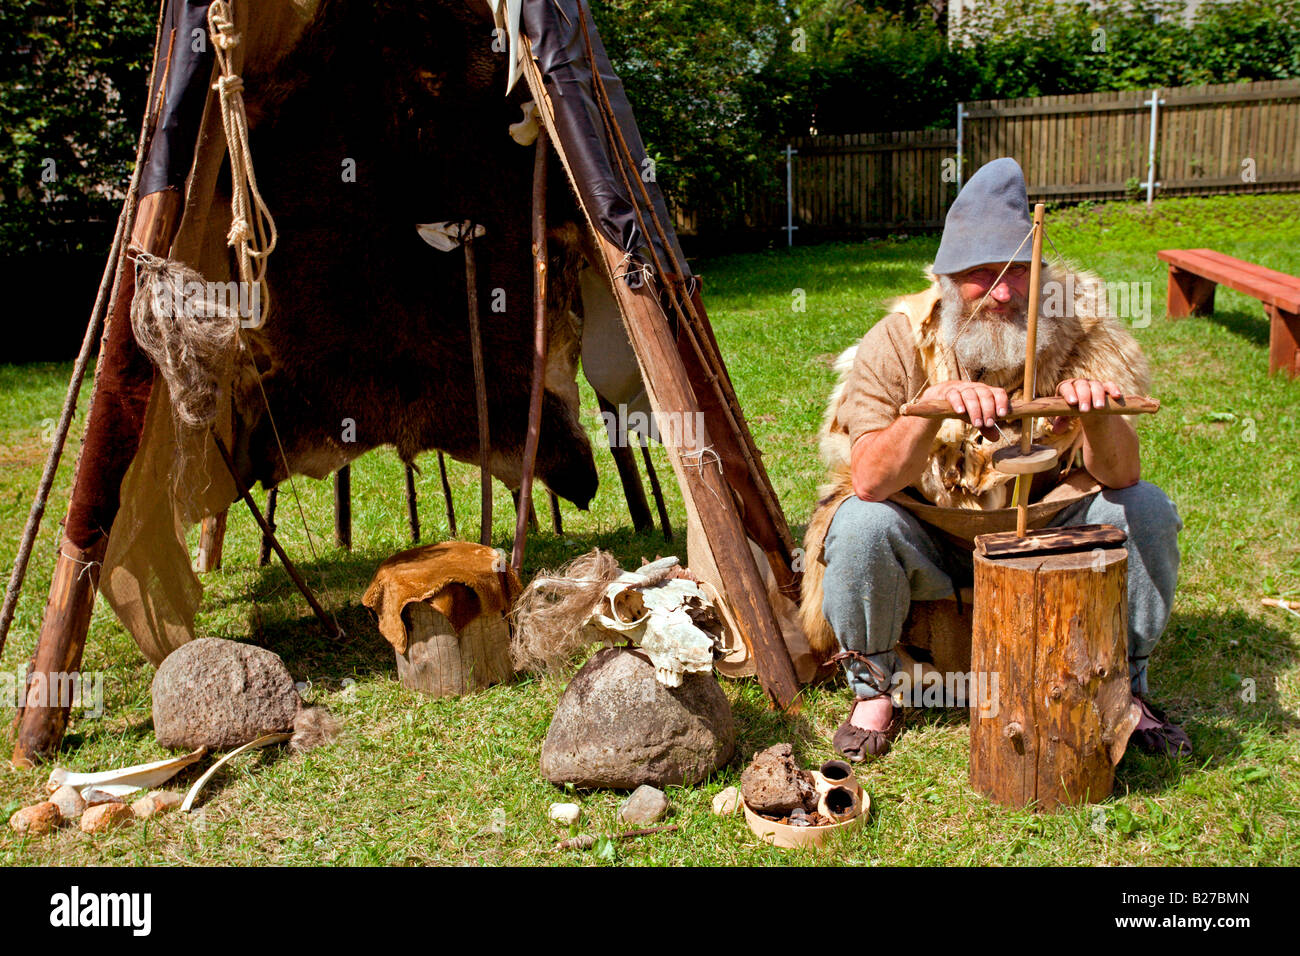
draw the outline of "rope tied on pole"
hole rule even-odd
[[[277,243],[278,233],[272,216],[258,189],[249,143],[248,123],[242,94],[244,81],[234,70],[231,52],[240,42],[240,35],[236,33],[231,3],[226,0],[214,0],[208,11],[208,26],[220,75],[211,87],[217,92],[230,161],[232,188],[231,211],[232,219],[226,243],[235,249],[240,282],[256,287],[260,307],[253,327],[260,327],[270,313],[270,295],[266,280],[267,260]]]

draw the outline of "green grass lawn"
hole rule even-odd
[[[797,715],[776,715],[754,681],[723,682],[737,719],[739,742],[733,763],[698,787],[669,789],[675,832],[617,844],[615,862],[633,864],[1297,864],[1300,844],[1300,619],[1259,604],[1264,595],[1300,597],[1300,467],[1297,463],[1300,383],[1267,375],[1267,324],[1257,301],[1221,288],[1213,318],[1165,319],[1165,270],[1155,250],[1204,246],[1300,275],[1300,196],[1275,195],[1182,200],[1078,207],[1049,213],[1048,232],[1062,256],[1112,281],[1150,282],[1152,317],[1133,329],[1152,361],[1161,414],[1141,419],[1144,477],[1164,487],[1184,518],[1182,578],[1173,619],[1151,662],[1152,694],[1188,728],[1199,757],[1183,764],[1130,753],[1119,766],[1114,796],[1102,805],[1043,816],[995,807],[967,787],[968,727],[964,711],[917,712],[889,757],[861,772],[875,809],[863,828],[818,854],[758,846],[740,817],[713,817],[708,804],[759,748],[790,740],[807,765],[826,758],[849,697],[842,685],[810,689]],[[408,544],[400,462],[382,449],[353,464],[354,550],[340,553],[332,544],[330,483],[296,478],[317,558],[285,488],[278,519],[283,541],[349,634],[341,643],[324,637],[281,567],[257,568],[258,533],[245,509],[232,507],[223,569],[208,576],[197,632],[271,647],[345,725],[336,743],[302,756],[270,750],[238,758],[209,785],[201,814],[171,816],[96,838],[72,828],[30,841],[0,827],[0,864],[598,864],[592,851],[549,855],[560,834],[545,817],[550,802],[572,798],[540,777],[538,755],[563,681],[531,677],[462,699],[429,700],[399,687],[391,652],[358,602],[378,562]],[[938,237],[917,237],[700,260],[706,303],[744,408],[790,523],[801,536],[821,475],[814,438],[834,377],[828,362],[880,318],[888,298],[920,289]],[[90,771],[163,757],[150,728],[150,667],[103,602],[96,607],[83,667],[104,674],[104,716],[74,716],[58,764]],[[35,490],[70,365],[0,366],[0,543],[5,579]],[[536,496],[543,530],[530,539],[525,576],[599,545],[630,567],[655,554],[685,554],[684,513],[665,455],[655,451],[678,539],[632,534],[612,461],[599,453],[601,488],[589,514],[565,506],[565,536],[551,534],[543,495]],[[89,391],[87,386],[0,671],[21,672],[36,642]],[[39,799],[49,768],[0,771],[0,816]],[[427,455],[418,484],[425,541],[447,537],[435,458]],[[585,833],[615,833],[621,793],[579,793]],[[451,465],[461,536],[473,538],[478,524],[476,470]],[[514,515],[507,494],[497,490],[494,536],[508,550]],[[595,446],[602,438],[593,395],[583,382],[584,419]],[[0,746],[7,757],[13,738],[4,718]],[[798,289],[806,296],[806,311],[793,311]]]

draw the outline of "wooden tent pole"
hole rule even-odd
[[[648,192],[616,119],[599,71],[592,66],[592,86],[612,145],[616,139],[621,155],[615,163],[630,195],[630,180],[636,181],[650,219],[671,262],[672,270],[665,269],[651,241],[648,245],[654,264],[665,284],[664,290],[678,316],[700,365],[698,369],[687,368],[695,382],[702,376],[712,388],[725,421],[725,428],[715,428],[720,445],[730,453],[739,452],[747,470],[748,483],[737,489],[743,500],[748,492],[754,493],[769,522],[767,528],[755,528],[768,551],[768,560],[781,591],[797,603],[802,572],[793,570],[794,543],[767,474],[758,462],[758,452],[708,325],[686,291],[682,268],[656,214]],[[589,63],[595,64],[596,60],[585,13],[580,5],[579,11]],[[650,237],[636,200],[632,197],[637,222],[646,238]],[[679,301],[675,286],[679,286],[684,304]],[[624,160],[634,172],[629,179]],[[702,403],[702,411],[707,415],[707,403]],[[774,543],[777,551],[769,550]]]
[[[437,453],[437,458],[442,489],[446,508],[450,537],[457,538],[457,527],[453,500],[445,463],[444,454],[440,449]]]
[[[351,487],[350,476],[350,465],[344,465],[335,472],[333,486],[333,498],[335,543],[337,547],[350,550],[352,546]]]
[[[658,513],[662,532],[666,541],[670,543],[673,539],[673,533],[662,491],[651,457],[649,447],[649,440],[644,436],[640,436],[640,446],[642,455]]]
[[[121,255],[96,372],[96,383],[40,636],[28,673],[23,706],[17,713],[13,765],[28,766],[57,750],[63,736],[71,701],[52,700],[49,691],[54,682],[79,671],[111,522],[117,511],[117,489],[135,450],[126,447],[130,442],[138,445],[154,367],[135,344],[129,314],[134,292],[134,265],[130,255]],[[139,201],[131,228],[129,250],[163,255],[168,251],[179,219],[182,199],[177,191],[167,190],[150,194]],[[111,456],[112,468],[102,466],[100,456]]]
[[[552,519],[552,525],[554,534],[559,535],[564,535],[560,502],[558,497],[554,491],[547,489]]]
[[[609,448],[618,472],[634,529],[639,533],[653,527],[653,520],[650,512],[641,478],[636,466],[634,455],[628,445],[619,443],[620,436],[617,431],[609,436]],[[603,417],[607,415],[617,416],[614,406],[597,392],[598,405]]]
[[[267,496],[266,519],[266,526],[261,539],[258,564],[262,567],[269,565],[274,532],[276,529],[275,516],[278,500],[278,484],[270,489]]]
[[[473,248],[474,236],[474,223],[468,223],[462,238],[465,256],[469,330],[474,376],[478,431],[481,490],[480,544],[487,545],[491,543],[492,515],[492,477],[490,469],[490,436],[483,353],[479,317],[476,265]]]
[[[408,520],[412,543],[418,543],[421,535],[418,511],[418,505],[415,484],[415,472],[412,464],[405,464],[405,485]]]
[[[539,126],[535,147],[532,192],[532,250],[534,269],[534,355],[526,437],[523,458],[519,496],[525,507],[518,509],[511,561],[516,574],[522,573],[528,518],[532,511],[532,482],[539,439],[547,347],[546,287],[548,260],[546,229],[546,179],[548,134],[544,126]]]
[[[2,654],[20,595],[29,561],[63,452],[83,380],[101,330],[107,299],[117,272],[126,225],[128,202],[121,210],[115,234],[83,340],[68,386],[55,434],[20,543],[0,614],[0,654]],[[138,184],[133,180],[130,195],[134,195]]]
[[[103,493],[88,486],[105,478],[93,466],[82,472],[88,444],[96,448],[94,430],[103,430],[104,414],[95,408],[102,375],[108,383],[107,391],[131,379],[132,371],[142,375],[149,362],[123,362],[122,377],[104,376],[104,367],[135,345],[130,331],[129,310],[134,291],[134,271],[123,246],[128,237],[135,240],[138,221],[145,220],[144,236],[170,243],[178,217],[179,202],[174,210],[165,199],[155,200],[148,205],[139,198],[140,182],[165,91],[156,84],[164,66],[159,55],[167,13],[167,4],[161,4],[155,30],[154,55],[148,82],[149,97],[156,99],[141,126],[132,178],[119,217],[118,229],[92,314],[61,414],[56,448],[61,452],[88,362],[100,323],[104,323],[87,423],[73,481],[73,487],[38,644],[28,672],[24,701],[15,718],[16,740],[12,762],[22,767],[59,748],[69,708],[48,706],[51,700],[31,701],[27,693],[35,674],[44,673],[47,683],[52,670],[66,674],[79,670],[102,559],[107,546],[107,529],[77,544],[68,539],[68,518],[85,513],[88,501],[102,499]],[[0,653],[4,644],[45,507],[39,490],[20,549],[0,615]],[[144,416],[132,420],[133,402],[118,402],[113,411],[136,426],[134,438],[138,442]],[[53,448],[46,469],[51,488],[59,464]],[[101,319],[95,319],[107,283],[111,281],[111,289]],[[150,221],[157,214],[164,222],[166,237],[157,234]],[[43,474],[41,488],[45,487],[47,475]]]

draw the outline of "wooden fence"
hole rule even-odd
[[[934,229],[942,226],[944,214],[956,191],[954,154],[956,139],[953,130],[916,131],[798,138],[790,143],[796,152],[793,171],[794,221],[801,229],[831,234],[888,230]],[[945,182],[943,160],[948,159],[951,173]]]
[[[1161,90],[1153,113],[1150,92],[1110,92],[968,103],[963,113],[963,170],[968,175],[988,160],[1005,155],[1014,156],[1025,170],[1031,200],[1070,201],[1112,199],[1146,193],[1153,116],[1156,125],[1155,150],[1156,196],[1297,190],[1300,186],[1300,80],[1195,86]]]
[[[957,189],[959,139],[963,180],[990,159],[1014,156],[1025,170],[1030,200],[1066,202],[1146,197],[1153,114],[1150,90],[1050,96],[963,104],[960,131],[952,129],[798,138],[792,141],[792,212],[796,243],[826,237],[939,228]],[[1161,90],[1155,112],[1155,196],[1300,191],[1300,79],[1174,88]],[[749,206],[748,228],[779,233],[786,220],[785,195],[756,195]],[[686,233],[696,224],[690,215],[678,217]]]

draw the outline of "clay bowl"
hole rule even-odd
[[[759,839],[780,848],[812,847],[821,848],[830,834],[860,825],[870,811],[870,797],[864,791],[861,796],[861,807],[859,813],[851,819],[829,825],[797,827],[772,821],[754,812],[742,801],[742,806],[747,824]]]

